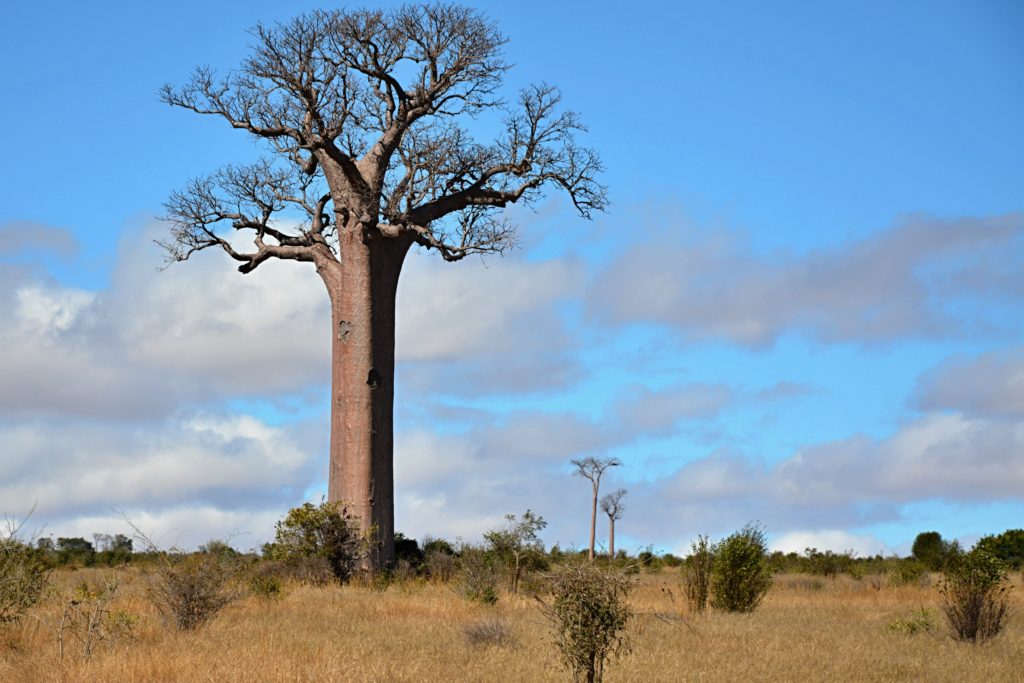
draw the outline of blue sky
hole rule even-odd
[[[754,518],[765,522],[776,547],[904,551],[917,532],[929,529],[966,540],[1020,525],[1024,510],[1024,208],[1024,7],[1015,1],[964,3],[630,3],[475,3],[509,36],[507,95],[534,81],[555,83],[589,126],[586,143],[602,153],[612,206],[590,223],[576,219],[557,195],[530,209],[513,209],[524,247],[511,255],[450,265],[416,253],[407,264],[400,291],[396,424],[397,526],[410,534],[475,537],[510,513],[531,507],[549,519],[548,542],[584,543],[587,488],[569,475],[568,459],[583,454],[622,458],[608,485],[630,489],[621,531],[628,544],[682,551],[697,533],[723,534]],[[157,273],[161,203],[182,182],[226,163],[253,160],[261,148],[222,124],[161,105],[155,93],[164,82],[181,83],[198,64],[229,70],[246,55],[247,28],[322,5],[258,2],[5,6],[0,12],[0,85],[10,105],[0,109],[0,123],[8,132],[0,174],[0,278],[8,316],[0,324],[0,448],[9,471],[0,487],[0,512],[19,516],[36,504],[35,521],[54,534],[120,533],[115,507],[186,544],[241,530],[240,545],[264,541],[285,509],[324,490],[328,351],[326,297],[315,277],[291,263],[243,278],[214,253]]]

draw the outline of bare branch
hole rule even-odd
[[[269,258],[313,261],[317,251],[329,253],[323,233],[329,221],[325,209],[328,199],[322,197],[312,204],[307,193],[312,180],[299,176],[295,169],[281,170],[265,160],[251,165],[224,167],[211,176],[192,180],[184,189],[174,192],[166,204],[167,214],[165,218],[171,225],[170,238],[156,242],[166,251],[168,263],[187,260],[193,253],[212,247],[219,247],[232,258],[240,262],[239,271],[246,274]],[[220,231],[227,226],[234,232],[251,231],[255,251],[240,251]],[[273,220],[289,209],[301,209],[305,219],[293,230],[285,229]]]
[[[590,457],[579,459],[574,459],[569,462],[577,468],[574,474],[591,481],[596,489],[604,472],[611,467],[621,466],[621,462],[616,458],[602,459]]]
[[[565,192],[584,218],[607,207],[606,189],[597,181],[603,167],[596,153],[575,140],[585,129],[576,113],[561,108],[561,93],[545,83],[524,89],[514,107],[506,109],[498,95],[507,66],[502,51],[505,40],[494,24],[474,9],[436,3],[391,10],[314,11],[287,22],[254,27],[252,55],[223,79],[204,66],[182,87],[164,86],[160,97],[169,104],[216,117],[263,140],[300,173],[326,184],[337,230],[378,229],[380,236],[409,239],[453,262],[473,253],[499,253],[515,244],[515,232],[502,211],[511,204],[535,202],[548,189]],[[309,246],[309,242],[289,243],[290,234],[275,235],[263,215],[265,207],[246,195],[251,214],[211,200],[211,188],[193,185],[188,200],[177,194],[170,202],[185,209],[172,240],[171,260],[182,260],[195,250],[217,245],[239,260],[253,262],[251,253],[235,253],[208,227],[219,220],[240,221],[243,228],[255,224],[258,234],[274,237],[280,246]],[[505,133],[493,144],[478,144],[461,124],[482,111],[499,107],[506,112]],[[318,197],[299,196],[288,190],[274,194],[275,202],[290,202],[309,216],[308,237],[324,237],[329,221],[325,202],[317,209]]]
[[[622,500],[628,491],[621,488],[600,498],[600,508],[611,520],[620,520],[625,510],[625,506]]]

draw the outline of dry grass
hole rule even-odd
[[[189,634],[164,630],[144,596],[144,578],[135,570],[121,570],[122,594],[116,607],[139,616],[134,640],[120,640],[86,661],[74,658],[58,661],[55,641],[41,624],[60,610],[56,597],[36,607],[24,621],[0,626],[0,681],[108,681],[149,683],[159,681],[563,681],[571,678],[561,670],[544,621],[528,598],[503,596],[496,608],[469,603],[444,586],[429,584],[394,586],[383,592],[359,587],[312,587],[291,585],[282,600],[245,599],[228,608],[206,628]],[[1024,589],[1017,574],[1011,597],[1011,616],[1004,633],[980,647],[956,642],[948,636],[935,588],[916,586],[875,588],[869,580],[780,577],[760,608],[752,614],[688,614],[677,573],[645,575],[631,599],[642,615],[631,624],[633,653],[609,665],[605,677],[611,681],[1018,681],[1024,660]],[[466,626],[500,616],[516,641],[516,647],[473,647],[465,636]],[[934,610],[936,629],[907,636],[887,628],[924,607]],[[89,572],[58,572],[57,582],[71,588]]]

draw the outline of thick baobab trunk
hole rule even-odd
[[[615,516],[609,516],[609,558],[614,561],[615,557]]]
[[[394,379],[395,310],[398,279],[409,242],[389,239],[364,239],[360,229],[344,231],[339,238],[339,259],[318,263],[318,270],[328,289],[332,308],[332,381],[330,453],[328,501],[344,503],[360,521],[360,528],[369,544],[363,569],[371,573],[388,567],[394,559],[393,419]]]

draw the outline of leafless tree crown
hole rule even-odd
[[[601,510],[610,518],[614,520],[620,519],[625,510],[623,499],[627,492],[625,489],[620,488],[613,492],[605,495],[601,498],[600,503]]]
[[[503,55],[504,38],[492,22],[473,9],[434,3],[391,10],[315,11],[285,23],[255,26],[251,56],[222,78],[209,68],[199,68],[183,86],[164,85],[160,96],[165,103],[218,118],[270,144],[271,155],[253,164],[227,166],[174,192],[166,206],[171,234],[161,242],[170,262],[185,260],[196,251],[218,246],[240,263],[239,270],[248,273],[270,257],[313,262],[338,257],[338,242],[342,232],[361,230],[363,239],[406,239],[453,261],[474,253],[500,252],[514,244],[515,232],[501,212],[509,203],[534,201],[547,186],[563,189],[584,218],[607,205],[605,189],[596,179],[602,168],[595,152],[578,144],[574,134],[585,129],[576,113],[560,109],[560,91],[544,83],[526,88],[510,106],[497,95],[508,66]],[[499,108],[504,112],[503,134],[489,144],[476,143],[464,125],[482,111]],[[252,244],[235,236],[249,234]]]
[[[602,459],[590,457],[579,459],[574,459],[570,461],[576,468],[575,474],[591,481],[596,487],[599,483],[601,477],[606,470],[612,467],[620,466],[621,462],[617,458]]]

